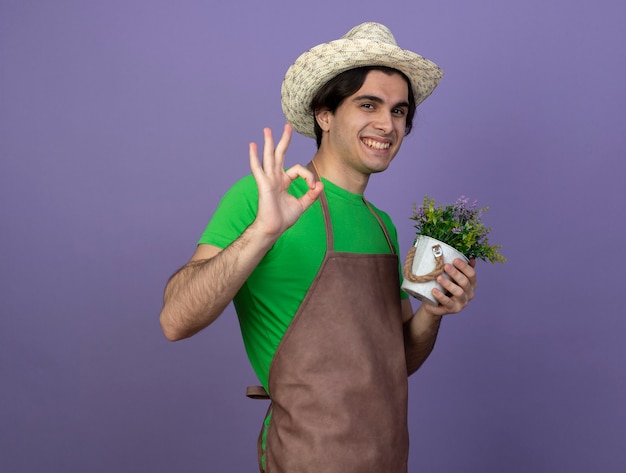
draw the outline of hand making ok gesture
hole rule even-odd
[[[292,131],[291,125],[286,124],[282,136],[275,148],[271,130],[268,128],[264,128],[264,143],[262,163],[260,162],[256,143],[250,143],[249,147],[250,157],[250,167],[257,183],[259,196],[257,216],[255,222],[256,227],[268,236],[277,237],[297,221],[304,212],[320,195],[323,189],[323,185],[320,181],[316,181],[312,173],[304,166],[297,164],[285,170],[284,166],[285,156],[291,139]],[[292,181],[301,176],[307,183],[310,189],[302,197],[297,198],[287,192]]]

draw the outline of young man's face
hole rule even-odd
[[[327,132],[322,145],[345,169],[367,175],[385,170],[398,152],[405,134],[407,112],[409,108],[408,99],[408,85],[405,79],[399,74],[388,75],[383,71],[373,70],[368,73],[361,88],[355,93],[344,100],[334,113],[327,112],[325,128]]]

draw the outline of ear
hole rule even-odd
[[[333,115],[329,109],[320,109],[315,112],[315,117],[319,126],[324,131],[329,131],[330,127],[331,120]]]

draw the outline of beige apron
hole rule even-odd
[[[399,292],[398,259],[396,254],[362,254],[334,252],[332,229],[326,196],[322,193],[321,200],[327,235],[327,251],[322,266],[276,351],[269,372],[270,409],[271,418],[266,436],[265,452],[259,451],[261,473],[403,473],[407,471],[408,445],[407,412],[407,376]],[[378,216],[370,209],[378,220],[393,251],[387,230]],[[261,465],[261,456],[264,452],[265,470]]]

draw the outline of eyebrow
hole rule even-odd
[[[374,102],[380,104],[384,104],[384,100],[383,100],[379,97],[371,95],[362,95],[360,96],[354,97],[353,101],[357,102],[358,101],[369,101]],[[402,107],[409,108],[409,104],[407,101],[403,101],[396,104],[395,104],[393,108],[398,108]]]

